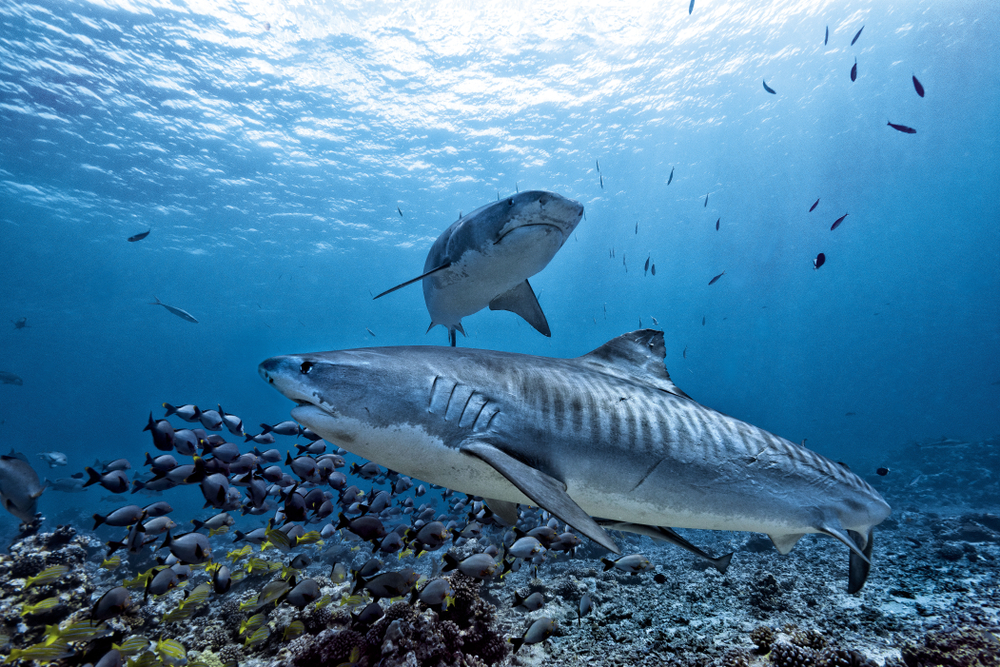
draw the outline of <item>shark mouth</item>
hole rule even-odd
[[[559,225],[552,223],[531,223],[518,226],[511,229],[506,232],[494,241],[494,245],[498,244],[508,235],[516,231],[531,227],[549,227],[563,235],[563,229]]]

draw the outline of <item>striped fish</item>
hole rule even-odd
[[[662,332],[645,329],[620,336],[581,358],[558,359],[483,350],[436,347],[387,347],[274,357],[260,364],[259,374],[297,405],[291,416],[330,442],[408,476],[486,498],[491,510],[508,520],[516,516],[514,503],[536,504],[611,551],[621,552],[594,517],[624,525],[761,532],[769,535],[780,553],[787,553],[805,533],[822,533],[838,539],[851,550],[849,590],[860,590],[869,572],[873,530],[891,511],[878,492],[844,466],[771,433],[697,403],[672,382],[664,366],[665,347]]]

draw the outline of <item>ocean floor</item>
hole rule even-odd
[[[331,579],[334,562],[360,568],[371,555],[369,546],[335,539],[286,551],[254,548],[240,555],[230,533],[211,538],[214,560],[246,573],[226,594],[203,596],[211,575],[195,566],[187,583],[144,599],[143,583],[132,582],[131,605],[99,626],[86,626],[91,609],[104,593],[156,565],[149,551],[113,569],[103,566],[107,539],[82,526],[58,528],[45,524],[37,535],[14,541],[0,563],[0,656],[21,655],[21,664],[79,665],[96,663],[115,646],[124,646],[129,665],[260,666],[525,665],[670,665],[735,667],[753,665],[837,667],[856,665],[980,667],[1000,665],[1000,487],[1000,437],[972,444],[945,439],[907,445],[888,460],[903,462],[883,476],[865,475],[893,507],[893,515],[876,529],[872,572],[862,591],[847,594],[848,550],[839,542],[824,536],[806,535],[787,556],[780,556],[766,537],[747,533],[678,531],[713,556],[735,552],[725,575],[677,547],[627,533],[615,534],[624,554],[642,553],[653,568],[635,575],[602,566],[602,549],[586,542],[572,556],[563,554],[480,583],[461,574],[441,572],[446,546],[419,557],[384,556],[384,571],[410,567],[429,578],[449,576],[456,602],[444,609],[402,598],[381,600],[380,620],[360,621],[370,600],[352,596],[353,581]],[[261,591],[297,553],[308,554],[313,562],[294,574],[315,580],[323,599],[296,608],[287,602],[259,604]],[[512,652],[508,638],[522,637],[532,622],[545,616],[555,622],[550,636]],[[57,581],[26,586],[27,579],[58,563],[69,567]],[[545,604],[531,613],[513,608],[514,595],[543,594]],[[486,537],[451,548],[459,557],[484,550]],[[583,594],[589,594],[593,608],[580,619],[578,609]],[[39,611],[25,614],[26,605],[55,600]],[[159,640],[178,641],[181,654]]]

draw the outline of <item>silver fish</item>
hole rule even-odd
[[[149,305],[160,305],[162,306],[171,313],[191,323],[198,323],[198,320],[194,318],[191,314],[184,310],[164,303],[154,296],[154,302]]]

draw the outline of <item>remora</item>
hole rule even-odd
[[[488,306],[492,310],[508,310],[520,316],[545,336],[550,336],[550,328],[527,279],[544,269],[582,219],[584,207],[577,202],[548,191],[525,191],[483,206],[457,221],[441,234],[432,246],[426,259],[423,274],[377,295],[376,299],[415,282],[422,281],[425,302],[432,321],[428,331],[438,324],[448,328],[451,345],[455,346],[455,330],[465,333],[460,320]]]
[[[845,466],[759,428],[700,405],[675,386],[664,367],[665,350],[662,331],[640,330],[619,337],[580,358],[560,359],[484,350],[428,346],[371,348],[273,357],[259,365],[260,376],[297,404],[291,415],[300,423],[347,450],[412,477],[483,497],[498,514],[510,516],[513,502],[538,505],[613,552],[620,550],[592,517],[640,525],[768,533],[780,553],[787,553],[805,533],[824,533],[841,541],[851,549],[849,591],[859,591],[868,576],[873,530],[891,511],[879,493]]]

